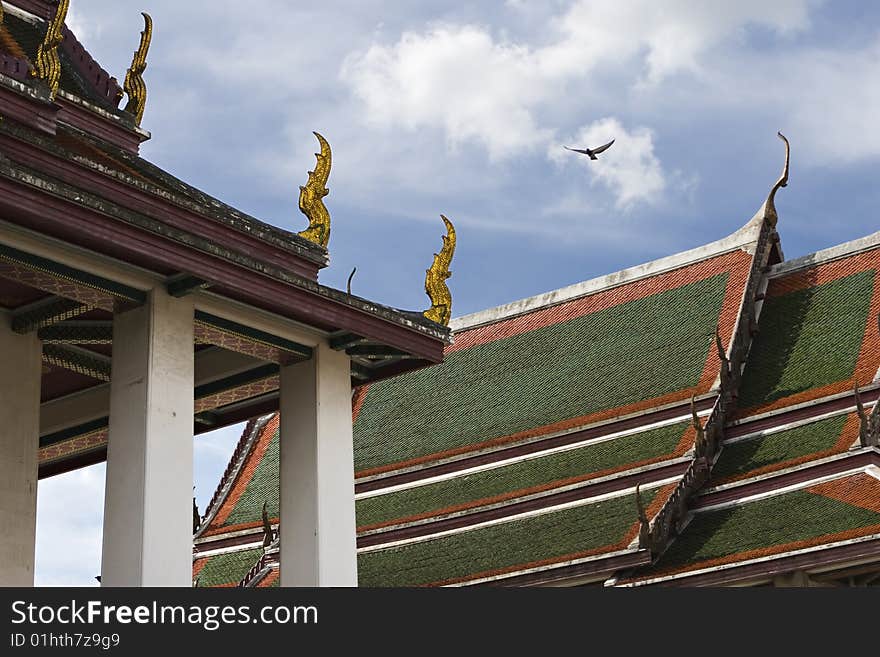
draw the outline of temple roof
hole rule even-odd
[[[821,563],[831,568],[867,551],[875,556],[880,515],[880,450],[860,444],[860,422],[851,388],[858,382],[867,413],[878,394],[876,279],[880,234],[791,261],[768,266],[755,259],[778,241],[760,213],[738,233],[710,245],[553,292],[453,320],[454,343],[446,349],[445,363],[360,387],[354,393],[356,493],[360,585],[377,586],[575,583],[638,584],[756,581],[755,564]],[[229,468],[241,473],[214,502],[219,511],[199,535],[198,550],[246,548],[263,540],[259,514],[264,499],[277,523],[277,417],[265,418],[258,438],[235,454]],[[708,479],[689,499],[688,509],[668,547],[655,553],[643,545],[640,512],[653,527],[689,475],[697,437],[689,400],[706,432],[722,397],[731,405]],[[723,374],[714,342],[716,325],[728,357],[745,354],[742,379]],[[635,501],[635,485],[641,489],[641,512]]]

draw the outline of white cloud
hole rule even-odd
[[[533,53],[525,46],[494,41],[484,29],[472,26],[435,26],[424,34],[406,33],[392,46],[374,45],[363,54],[350,57],[343,68],[343,79],[350,83],[355,94],[364,103],[368,120],[379,125],[400,125],[411,130],[425,126],[441,126],[451,144],[472,141],[484,143],[493,158],[513,155],[522,148],[532,147],[547,139],[549,130],[538,127],[530,110],[535,103],[547,97],[546,81],[541,76]]]
[[[373,124],[409,129],[442,128],[450,145],[471,141],[482,143],[493,159],[513,156],[546,143],[555,130],[540,118],[554,103],[567,102],[565,90],[582,89],[601,94],[601,86],[590,87],[590,76],[599,68],[611,69],[639,62],[644,74],[632,84],[657,84],[670,75],[681,72],[700,73],[703,54],[725,42],[738,37],[747,26],[758,25],[784,34],[807,28],[810,0],[783,0],[773,3],[751,0],[736,3],[640,0],[622,3],[616,0],[580,0],[550,22],[549,34],[535,33],[539,46],[511,42],[494,36],[488,28],[470,24],[437,24],[422,32],[405,32],[395,44],[375,43],[367,50],[347,57],[341,76],[364,106],[366,118]]]
[[[598,160],[592,160],[583,155],[564,151],[562,143],[555,144],[548,150],[548,157],[556,162],[575,161],[586,169],[593,185],[602,185],[612,192],[618,210],[628,210],[638,203],[652,203],[658,201],[668,184],[660,162],[654,152],[653,132],[645,127],[637,127],[628,132],[617,118],[606,117],[580,128],[574,137],[564,144],[577,148],[592,148],[606,143],[612,139],[616,140],[611,148],[600,155]]]

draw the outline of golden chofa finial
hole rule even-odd
[[[317,162],[314,170],[308,173],[308,179],[305,186],[300,186],[299,208],[309,221],[309,227],[297,234],[302,237],[325,248],[328,244],[330,235],[330,215],[323,202],[323,198],[329,194],[329,190],[326,186],[330,174],[332,159],[330,146],[323,136],[318,133],[314,133],[320,145],[321,152],[315,154]]]
[[[430,269],[426,270],[425,290],[432,303],[431,308],[423,313],[425,317],[439,324],[448,326],[451,316],[452,298],[448,287],[445,281],[451,276],[450,265],[454,254],[456,243],[456,233],[453,225],[445,216],[440,215],[447,228],[447,235],[443,236],[443,246],[439,253],[435,253],[433,262]]]
[[[764,215],[770,222],[774,228],[778,220],[778,216],[775,207],[775,194],[781,188],[787,186],[789,175],[790,153],[790,146],[786,137],[780,131],[776,134],[785,143],[785,160],[783,170],[779,179],[772,188],[764,205],[763,212]]]
[[[60,0],[55,15],[48,25],[46,34],[38,49],[35,59],[35,67],[31,75],[44,81],[49,88],[50,98],[54,100],[60,84],[61,74],[61,65],[57,50],[64,38],[63,31],[70,0]]]
[[[147,88],[142,76],[147,67],[147,56],[151,42],[153,29],[152,20],[149,14],[142,12],[146,28],[141,33],[141,37],[138,49],[134,52],[131,65],[126,73],[123,88],[130,98],[124,110],[134,116],[136,125],[140,125],[144,114],[147,97]]]

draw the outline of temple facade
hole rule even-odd
[[[281,518],[290,534],[278,558],[286,564],[283,584],[352,586],[357,584],[351,387],[440,362],[450,334],[437,309],[446,307],[443,263],[435,263],[432,308],[424,312],[401,311],[319,284],[318,272],[327,265],[331,218],[324,204],[332,158],[330,144],[319,134],[315,165],[300,190],[303,230],[295,233],[270,226],[199,191],[140,157],[139,145],[151,135],[140,126],[147,104],[146,68],[154,24],[145,13],[139,40],[137,15],[132,22],[133,57],[122,86],[94,60],[65,23],[70,0],[4,0],[0,5],[0,517],[0,586],[33,584],[37,479],[107,460],[101,581],[104,586],[191,586],[193,531],[192,473],[194,435],[283,409],[275,474],[276,498],[287,499]]]

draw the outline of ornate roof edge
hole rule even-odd
[[[450,328],[454,331],[470,329],[508,319],[540,309],[559,304],[643,279],[652,277],[739,249],[753,253],[760,235],[762,223],[757,216],[735,232],[719,240],[698,247],[545,293],[455,318],[450,323]]]
[[[782,275],[821,264],[844,258],[880,247],[880,231],[862,237],[787,261],[774,265],[768,274],[770,278],[778,277]]]
[[[246,426],[229,460],[228,464],[206,509],[194,538],[200,537],[209,526],[226,499],[248,456],[256,444],[266,425],[275,413],[250,420]]]

